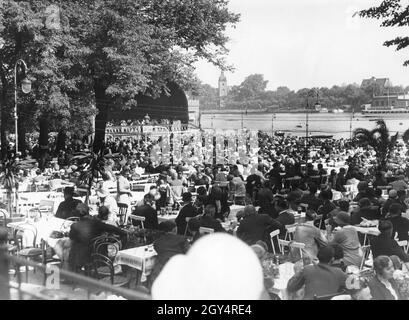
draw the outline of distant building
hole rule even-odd
[[[384,95],[376,96],[373,97],[371,105],[372,109],[378,109],[380,110],[385,109],[389,109],[390,107],[397,108],[405,108],[409,107],[409,95],[407,94],[392,94],[388,95]]]
[[[196,126],[200,126],[200,104],[199,99],[191,96],[189,96],[187,97],[188,101],[188,105],[189,123],[190,123]]]
[[[361,88],[364,89],[369,87],[373,87],[374,88],[373,95],[379,94],[383,94],[386,90],[387,88],[391,86],[391,84],[389,78],[378,78],[372,77],[369,79],[364,79],[361,84]]]
[[[228,93],[228,91],[227,80],[224,74],[224,71],[221,71],[221,74],[219,78],[218,84],[219,104],[219,108],[224,108],[225,106],[225,99]]]

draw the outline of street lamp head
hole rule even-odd
[[[31,82],[28,78],[24,78],[22,81],[22,89],[23,93],[27,94],[31,92]]]

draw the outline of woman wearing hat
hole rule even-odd
[[[353,265],[360,267],[361,260],[363,255],[358,237],[358,233],[355,228],[351,226],[350,215],[346,212],[340,211],[333,219],[340,229],[338,229],[335,233],[331,244],[337,244],[341,246],[344,252],[344,256],[343,260],[346,266]]]

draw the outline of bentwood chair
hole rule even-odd
[[[51,256],[48,256],[48,250],[46,249],[51,249],[51,252],[54,252],[51,248],[46,241],[42,239],[41,241],[42,257],[42,264],[46,266],[51,265],[61,265],[62,261],[56,254],[52,254]],[[43,282],[43,286],[46,286],[47,276],[47,270],[44,270]]]
[[[120,287],[129,286],[131,278],[125,277],[121,275],[115,274],[115,267],[111,259],[105,256],[100,254],[95,253],[91,255],[91,261],[94,277],[100,281],[105,282],[103,283],[108,283],[116,287]],[[102,273],[101,270],[105,270]]]
[[[43,249],[37,246],[37,237],[38,233],[36,227],[33,225],[27,224],[27,228],[24,228],[24,233],[29,234],[32,236],[33,240],[32,245],[27,247],[23,248],[23,238],[18,237],[18,230],[14,235],[15,243],[19,249],[17,253],[17,256],[22,257],[28,260],[34,259],[38,259],[42,256],[43,252]],[[28,273],[29,269],[28,265],[26,265],[26,282],[28,282]],[[16,273],[21,271],[20,270],[16,270]],[[20,268],[15,268],[18,269]],[[35,268],[34,271],[35,273]]]

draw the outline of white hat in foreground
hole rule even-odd
[[[250,247],[239,239],[227,234],[215,233],[199,239],[190,249],[186,255],[177,255],[170,259],[152,285],[152,298],[156,300],[257,300],[261,298],[264,289],[262,268],[256,255]]]

